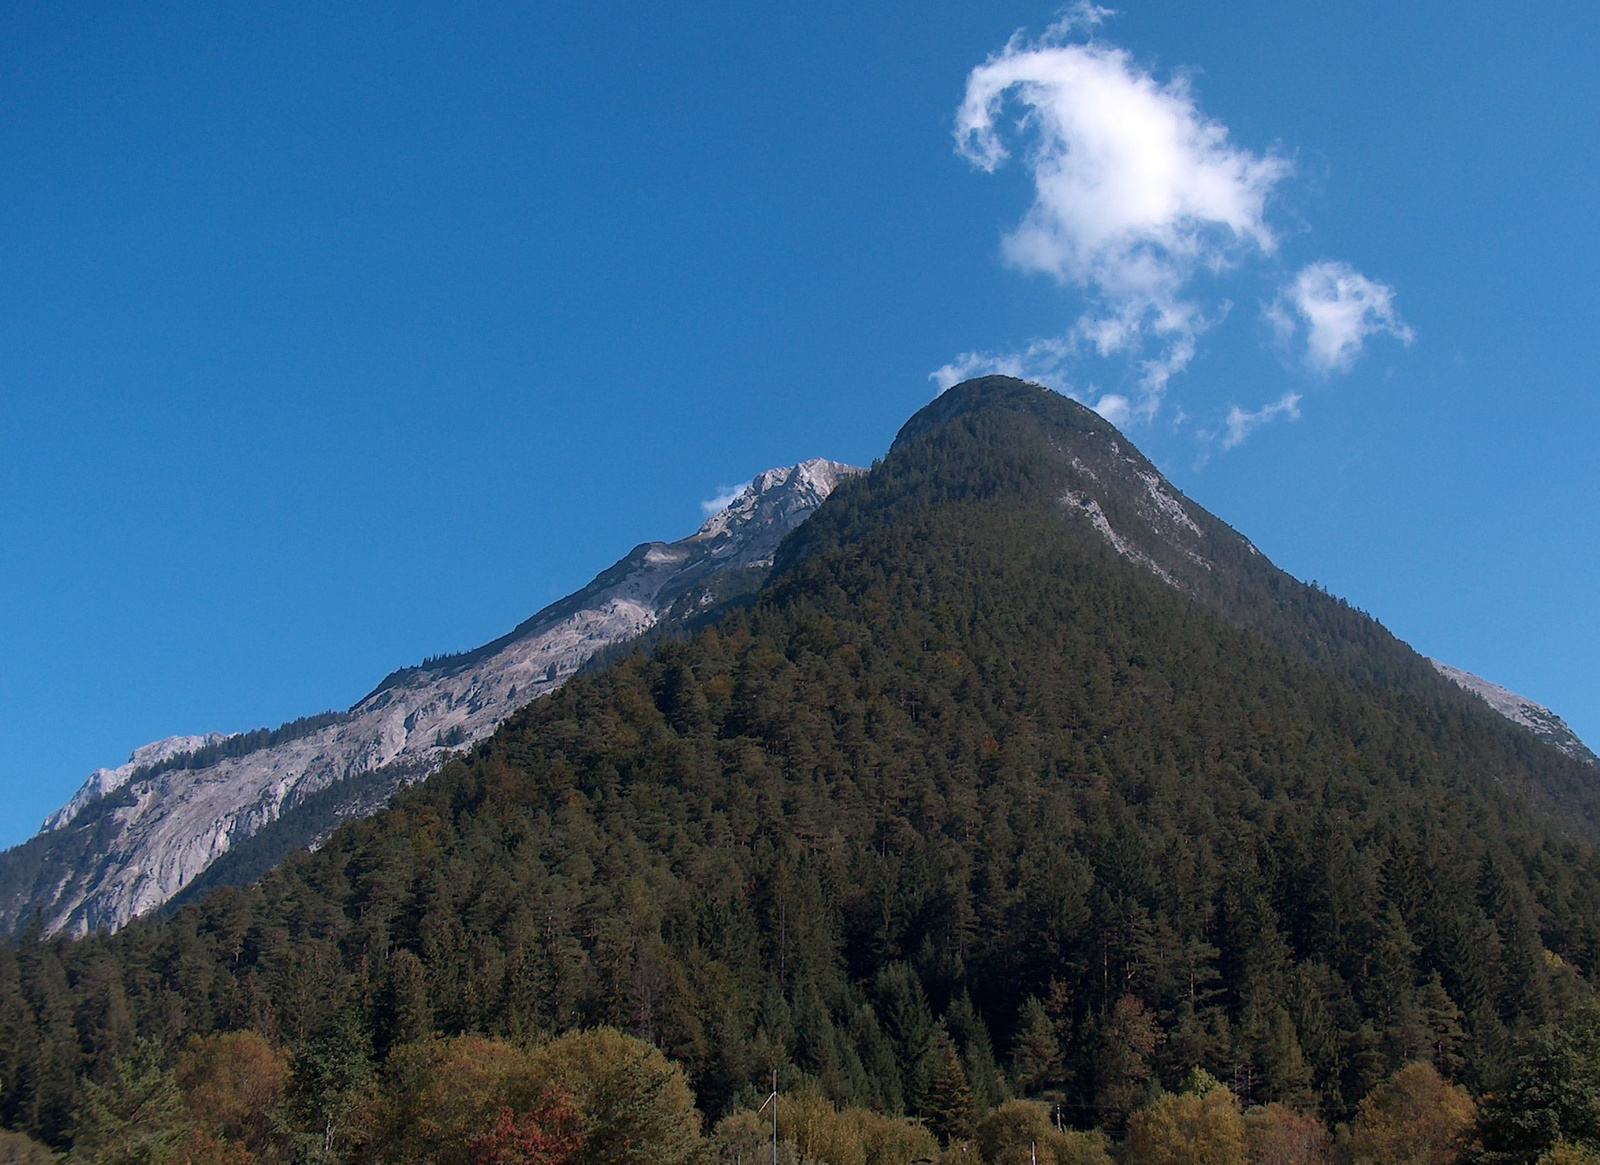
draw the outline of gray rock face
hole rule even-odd
[[[227,734],[211,733],[199,736],[173,736],[136,748],[126,763],[118,767],[97,769],[74,794],[67,804],[48,817],[42,826],[41,833],[47,833],[65,826],[89,804],[124,786],[138,770],[150,768],[177,756],[228,740]]]
[[[198,768],[152,768],[176,755],[227,739],[219,735],[173,738],[140,748],[125,766],[98,770],[36,838],[0,857],[0,930],[16,930],[38,911],[46,933],[112,930],[174,897],[223,855],[311,795],[362,774],[393,773],[393,787],[429,774],[451,754],[490,734],[510,713],[558,687],[601,651],[716,605],[734,577],[763,575],[781,539],[818,508],[841,479],[863,471],[820,459],[762,473],[735,500],[685,540],[642,544],[579,592],[544,609],[506,636],[479,649],[394,673],[336,723],[292,740]],[[361,803],[365,812],[377,808],[387,796]]]
[[[1541,705],[1470,673],[1430,659],[1430,663],[1443,675],[1464,689],[1480,697],[1495,711],[1571,757],[1593,765],[1600,765],[1600,760],[1557,714]]]

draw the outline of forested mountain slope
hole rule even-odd
[[[248,883],[294,851],[323,841],[343,819],[375,813],[397,789],[434,771],[446,758],[485,736],[516,709],[561,685],[594,656],[660,626],[698,620],[728,598],[759,587],[781,539],[813,512],[840,479],[861,471],[833,462],[817,459],[760,473],[739,496],[686,539],[641,544],[579,591],[541,610],[507,634],[474,650],[396,670],[346,713],[323,713],[267,731],[173,739],[139,749],[127,766],[99,770],[35,838],[0,855],[0,935],[20,929],[37,913],[47,933],[111,930],[183,893]]]
[[[1476,1088],[1492,1077],[1515,1034],[1560,1014],[1585,994],[1600,948],[1600,864],[1590,843],[1593,771],[1506,723],[1357,611],[1276,571],[1246,540],[1178,495],[1108,424],[1062,397],[998,378],[957,387],[918,415],[868,477],[846,482],[780,550],[773,576],[752,604],[697,634],[576,679],[518,713],[466,757],[246,890],[221,892],[174,915],[72,943],[28,937],[0,956],[0,1123],[65,1144],[82,1085],[138,1034],[175,1046],[191,1034],[248,1026],[296,1050],[337,1042],[373,1064],[431,1033],[481,1032],[520,1039],[605,1023],[647,1038],[683,1064],[708,1116],[765,1093],[769,1070],[814,1081],[829,1097],[899,1113],[929,1110],[950,1048],[981,1105],[1013,1090],[1057,1095],[1077,1123],[1117,1127],[1157,1081],[1171,1087],[1199,1064],[1255,1102],[1285,1099],[1342,1119],[1400,1064],[1420,1058]]]

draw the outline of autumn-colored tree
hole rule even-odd
[[[983,1162],[990,1165],[1112,1165],[1107,1139],[1099,1132],[1060,1131],[1052,1126],[1048,1106],[1037,1102],[1014,1100],[1005,1103],[984,1116],[977,1126],[977,1143]]]
[[[851,1123],[857,1130],[857,1136],[865,1154],[866,1165],[910,1165],[933,1158],[938,1150],[937,1140],[926,1129],[908,1120],[888,1116],[859,1108],[851,1108],[840,1114],[841,1118]]]
[[[289,1058],[254,1031],[242,1030],[193,1039],[176,1062],[174,1074],[190,1119],[209,1137],[227,1139],[257,1153],[264,1149],[274,1132],[289,1076]]]
[[[830,1165],[907,1165],[935,1160],[939,1154],[939,1143],[926,1129],[906,1119],[887,1116],[860,1108],[838,1109],[816,1091],[808,1087],[780,1100],[778,1156],[779,1165],[800,1165],[804,1162],[826,1162]],[[735,1112],[718,1123],[711,1142],[712,1160],[722,1164],[770,1162],[772,1146],[770,1116],[745,1109]]]
[[[583,1146],[573,1158],[575,1165],[677,1165],[692,1160],[701,1147],[700,1116],[682,1069],[666,1059],[656,1047],[611,1028],[600,1028],[566,1034],[534,1051],[534,1068],[544,1078],[572,1095],[582,1116]]]
[[[1353,1165],[1451,1165],[1463,1159],[1464,1141],[1476,1118],[1476,1107],[1465,1090],[1444,1080],[1430,1063],[1418,1062],[1405,1066],[1387,1082],[1374,1090],[1361,1103],[1352,1129],[1351,1148]]]
[[[579,1128],[580,1116],[569,1097],[549,1093],[530,1111],[518,1113],[503,1105],[498,1109],[493,1127],[472,1144],[472,1165],[569,1165],[583,1145],[583,1135]]]
[[[165,1158],[166,1165],[256,1165],[260,1159],[244,1146],[218,1137],[200,1128],[191,1128],[182,1135],[172,1156]]]
[[[21,1133],[7,1130],[0,1130],[0,1165],[50,1165],[57,1160],[56,1155],[46,1146]]]
[[[720,1165],[745,1165],[749,1163],[771,1162],[772,1158],[771,1124],[768,1116],[748,1109],[741,1109],[730,1114],[717,1123],[711,1138],[711,1160]],[[777,1147],[778,1165],[799,1165],[799,1152],[793,1141],[781,1138]]]
[[[842,1118],[836,1107],[814,1089],[804,1089],[779,1101],[779,1122],[780,1137],[794,1144],[802,1161],[825,1161],[833,1165],[865,1165],[866,1155],[856,1127]]]
[[[1536,1165],[1600,1165],[1600,1153],[1562,1140],[1539,1157]]]
[[[426,1160],[439,1165],[469,1165],[473,1158],[472,1146],[493,1127],[501,1107],[517,1112],[532,1112],[546,1091],[535,1075],[528,1052],[504,1041],[465,1036],[404,1046],[390,1055],[379,1091],[366,1107],[362,1121],[367,1142],[362,1154],[363,1160],[397,1164]]]
[[[1327,1127],[1313,1115],[1299,1112],[1281,1103],[1276,1102],[1247,1110],[1243,1117],[1251,1165],[1329,1165],[1332,1161],[1332,1143]]]
[[[1165,1095],[1129,1118],[1127,1138],[1120,1157],[1129,1165],[1250,1165],[1245,1128],[1237,1097],[1207,1074],[1199,1071],[1191,1076],[1190,1091]]]

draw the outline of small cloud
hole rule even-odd
[[[1063,371],[1072,354],[1072,344],[1065,339],[1048,338],[1034,341],[1021,351],[1002,353],[967,351],[929,374],[941,394],[958,383],[981,375],[1008,375],[1045,386],[1069,396],[1074,396]]]
[[[749,488],[751,481],[747,481],[741,484],[730,486],[718,485],[716,497],[700,502],[704,515],[708,518],[723,511]]]
[[[1115,426],[1122,427],[1135,419],[1148,419],[1147,398],[1137,405],[1125,395],[1100,391],[1092,385],[1080,392],[1067,377],[1066,370],[1077,350],[1077,344],[1070,337],[1035,340],[1022,350],[1005,353],[966,352],[929,374],[941,394],[957,384],[982,375],[1006,375],[1044,386],[1090,407]]]
[[[1108,422],[1118,428],[1122,428],[1137,415],[1134,404],[1126,395],[1108,392],[1102,395],[1091,407]]]
[[[1060,17],[1049,26],[1041,39],[1042,43],[1058,43],[1081,31],[1091,32],[1098,25],[1108,18],[1117,15],[1116,10],[1100,6],[1085,0],[1079,0],[1063,11]]]
[[[1221,445],[1224,450],[1230,450],[1241,444],[1253,430],[1282,416],[1297,421],[1300,417],[1299,403],[1302,395],[1290,391],[1273,403],[1253,412],[1248,412],[1236,406],[1231,409],[1224,423],[1224,431],[1221,436]]]
[[[1394,306],[1395,291],[1388,285],[1371,280],[1343,262],[1321,261],[1306,266],[1267,311],[1267,318],[1282,342],[1292,341],[1304,326],[1306,345],[1305,360],[1309,368],[1321,376],[1349,370],[1362,354],[1367,337],[1384,332],[1409,345],[1414,339],[1414,332],[1400,318]]]

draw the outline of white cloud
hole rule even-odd
[[[1042,40],[1048,42],[1064,40],[1073,33],[1080,31],[1089,31],[1109,17],[1116,15],[1116,10],[1103,7],[1084,0],[1079,0],[1063,11],[1061,16],[1047,28]]]
[[[747,481],[738,485],[728,486],[719,485],[715,496],[700,503],[704,515],[708,518],[724,510],[750,486],[751,482]]]
[[[1065,43],[1068,33],[1096,25],[1109,11],[1081,3],[1036,42],[1014,40],[969,75],[955,130],[959,152],[976,167],[992,173],[1011,157],[1010,135],[1027,140],[1024,162],[1034,181],[1034,203],[1002,242],[1005,259],[1021,270],[1046,274],[1085,293],[1091,304],[1065,341],[1082,340],[1103,356],[1127,354],[1140,370],[1139,399],[1128,404],[1128,417],[1153,418],[1170,379],[1191,360],[1206,316],[1188,297],[1196,273],[1226,269],[1247,253],[1273,253],[1277,241],[1264,216],[1272,191],[1292,170],[1286,159],[1235,147],[1225,126],[1201,112],[1185,79],[1160,83],[1121,49],[1095,42]],[[1002,118],[1009,98],[1023,109],[1014,125]]]
[[[1047,387],[1087,405],[1116,425],[1121,426],[1138,415],[1135,406],[1125,395],[1103,392],[1091,385],[1081,392],[1066,373],[1077,353],[1075,337],[1037,339],[1020,351],[1000,353],[970,351],[961,353],[956,359],[942,366],[929,375],[942,393],[957,384],[974,377],[997,374],[1011,376]]]
[[[929,375],[941,393],[958,383],[977,376],[997,374],[1011,376],[1049,387],[1070,396],[1075,396],[1065,375],[1065,369],[1073,353],[1073,345],[1066,339],[1048,338],[1034,341],[1023,350],[1006,353],[964,352]]]
[[[1223,450],[1229,450],[1241,444],[1253,430],[1282,416],[1297,420],[1300,416],[1299,403],[1302,395],[1291,392],[1284,394],[1279,400],[1254,412],[1247,412],[1234,405],[1225,421],[1225,430],[1220,438]]]
[[[1279,301],[1267,309],[1268,318],[1281,340],[1293,339],[1303,325],[1306,332],[1306,364],[1315,372],[1324,376],[1351,368],[1362,353],[1367,337],[1385,332],[1409,346],[1415,334],[1399,317],[1394,305],[1394,291],[1389,285],[1373,281],[1343,262],[1321,261],[1306,266],[1283,292]]]
[[[1032,203],[1002,239],[1002,257],[1015,269],[1048,277],[1076,294],[1075,319],[1056,335],[1003,351],[968,350],[930,375],[942,391],[972,375],[1001,372],[1044,384],[1089,405],[1118,426],[1152,422],[1161,414],[1172,383],[1197,358],[1201,338],[1232,310],[1217,281],[1245,270],[1266,286],[1266,317],[1284,348],[1303,345],[1303,369],[1319,378],[1351,367],[1374,334],[1386,333],[1409,345],[1414,334],[1397,314],[1393,289],[1333,260],[1312,263],[1288,281],[1268,212],[1278,190],[1294,171],[1291,162],[1275,150],[1253,151],[1233,143],[1226,125],[1202,111],[1186,76],[1162,82],[1126,52],[1094,35],[1111,10],[1080,0],[1037,40],[1018,35],[969,74],[954,126],[958,153],[979,170],[991,173],[1015,158],[1033,182]],[[1194,431],[1202,457],[1238,446],[1255,429],[1281,418],[1298,419],[1301,394],[1291,392],[1252,412],[1235,406]],[[1167,411],[1176,427],[1191,419],[1181,405]]]

